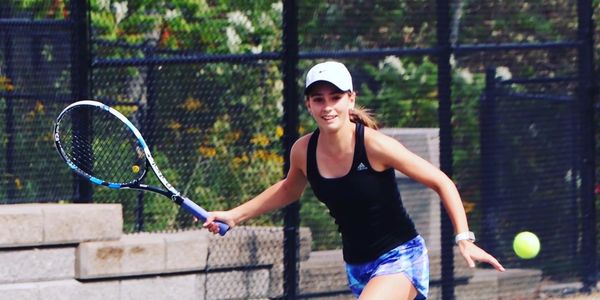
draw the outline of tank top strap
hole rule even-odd
[[[353,165],[353,170],[360,166],[360,164],[368,164],[364,140],[364,125],[361,123],[356,123],[356,132],[355,151]]]
[[[307,149],[307,176],[310,178],[317,178],[318,172],[316,160],[316,150],[318,139],[319,133],[319,129],[317,128],[310,137]]]

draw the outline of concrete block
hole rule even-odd
[[[330,292],[350,292],[345,269],[345,264],[343,260],[343,255],[341,250],[330,250],[326,251],[317,251],[313,252],[307,261],[301,262],[300,267],[300,292],[303,294],[309,293]]]
[[[169,276],[161,276],[137,279],[122,280],[120,288],[120,300],[162,300],[166,299],[189,300],[196,300],[205,299],[203,289],[199,286],[200,282],[196,275]]]
[[[115,240],[121,236],[123,223],[121,205],[117,204],[17,204],[15,205],[3,205],[0,209],[0,248],[66,244],[73,244],[85,241],[102,240]]]
[[[210,237],[209,248],[208,268],[213,269],[238,267],[252,265],[270,265],[277,261],[281,260],[283,251],[282,229],[277,227],[263,227],[241,226],[235,228],[222,237],[213,235]]]
[[[283,231],[281,227],[269,227],[241,226],[235,228],[222,237],[220,236],[211,235],[209,239],[209,249],[208,268],[213,269],[238,267],[252,265],[272,265],[283,261]],[[309,228],[300,228],[300,239],[299,260],[306,260],[310,256],[310,252],[312,240]]]
[[[7,247],[12,247],[30,245],[38,245],[43,243],[44,234],[43,225],[43,216],[41,208],[36,205],[2,205],[0,208],[0,248]]]
[[[441,216],[442,210],[440,206],[441,202],[439,196],[432,190],[420,183],[405,177],[397,177],[397,182],[405,209],[414,223],[418,233],[425,239],[428,249],[438,251],[441,249],[441,233],[440,229],[441,225]]]
[[[163,235],[165,241],[166,251],[166,260],[165,264],[166,272],[177,272],[199,270],[205,269],[207,263],[208,251],[208,237],[209,233],[205,230],[192,230],[166,234]]]
[[[13,283],[64,279],[73,278],[74,274],[75,254],[75,247],[68,248],[42,248],[5,250],[0,252],[0,283]]]
[[[284,266],[282,262],[272,266],[269,271],[269,279],[268,298],[271,299],[281,298],[284,292],[283,288],[284,282]]]
[[[484,271],[494,272],[498,279],[498,299],[520,299],[524,300],[529,299],[538,299],[538,295],[541,288],[542,280],[542,271],[537,269],[509,269],[505,272],[498,272],[494,270],[486,270]]]
[[[33,283],[18,283],[16,284],[0,284],[0,300],[39,300],[39,291],[37,287],[37,284]]]
[[[434,165],[439,167],[439,128],[382,128],[380,131],[385,134],[398,140],[408,149],[428,161]]]
[[[260,269],[233,271],[208,273],[207,276],[206,288],[207,292],[206,299],[262,299],[267,298],[269,289],[269,269],[264,269]]]
[[[80,244],[77,249],[76,278],[81,279],[104,278],[138,275],[146,275],[187,271],[201,270],[205,269],[208,255],[207,231],[185,231],[166,234],[153,234],[149,233],[125,235],[118,241],[94,242],[88,242]]]
[[[472,278],[465,284],[457,285],[455,289],[455,294],[457,299],[475,300],[484,299],[504,300],[511,299],[518,299],[522,300],[533,299],[538,299],[538,292],[541,285],[541,279],[542,273],[540,270],[526,269],[508,269],[504,272],[499,272],[492,269],[476,269]]]
[[[165,259],[166,255],[165,250],[164,239],[158,236],[144,235],[127,235],[122,237],[119,241],[95,242],[88,242],[80,244],[77,249],[76,278],[81,279],[104,278],[145,274],[155,274],[159,273],[165,269]]]
[[[77,243],[85,241],[116,240],[121,237],[123,224],[122,209],[120,204],[46,204],[41,205],[44,216],[44,244]]]
[[[82,299],[89,300],[120,300],[119,288],[119,281],[93,282],[83,283],[76,280],[66,280],[62,281],[39,282],[38,286],[39,292],[39,300],[54,300],[58,299],[65,300],[78,300]]]
[[[455,278],[459,279],[467,279],[473,277],[476,270],[476,268],[470,268],[460,253],[457,247],[454,247],[454,274]],[[428,252],[430,263],[430,276],[431,280],[441,280],[441,267],[442,265],[441,252],[438,248],[438,250],[428,250]]]
[[[455,286],[455,293],[456,299],[473,300],[481,300],[485,299],[488,300],[497,299],[498,287],[498,282],[496,278],[489,276],[475,276],[469,280],[467,284],[461,284]],[[439,297],[431,299],[441,299],[441,288],[439,285],[437,288],[439,293]]]

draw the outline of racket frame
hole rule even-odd
[[[114,189],[132,189],[155,192],[169,198],[174,202],[187,210],[202,221],[206,221],[209,214],[206,210],[199,206],[188,198],[184,196],[169,183],[158,167],[145,140],[139,130],[133,124],[130,120],[117,110],[100,102],[92,100],[80,100],[69,105],[59,114],[54,125],[53,132],[55,146],[60,156],[74,172],[95,184],[108,187]],[[135,180],[127,183],[120,183],[108,182],[88,174],[82,170],[73,162],[69,158],[62,146],[59,132],[62,118],[65,114],[76,107],[82,106],[92,106],[103,110],[113,115],[123,122],[134,135],[142,149],[146,160],[146,165],[150,167],[154,173],[166,190],[153,186],[141,183],[147,173],[147,168],[144,169],[142,174]],[[215,221],[219,226],[219,234],[224,235],[229,230],[229,226],[223,222]]]

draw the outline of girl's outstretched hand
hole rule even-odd
[[[209,213],[209,216],[202,226],[214,234],[219,234],[219,226],[214,221],[218,221],[225,223],[232,229],[236,224],[233,217],[229,211],[214,211]]]
[[[496,270],[501,271],[505,271],[504,267],[499,263],[497,259],[476,245],[472,242],[467,240],[463,240],[458,242],[458,246],[461,254],[471,268],[475,267],[475,261],[487,263],[493,266]]]

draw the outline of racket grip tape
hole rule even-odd
[[[180,206],[182,207],[199,219],[204,222],[208,219],[209,213],[204,209],[189,199],[185,197],[181,197],[181,201]],[[230,228],[227,224],[216,220],[215,222],[219,227],[219,235],[224,236]]]

